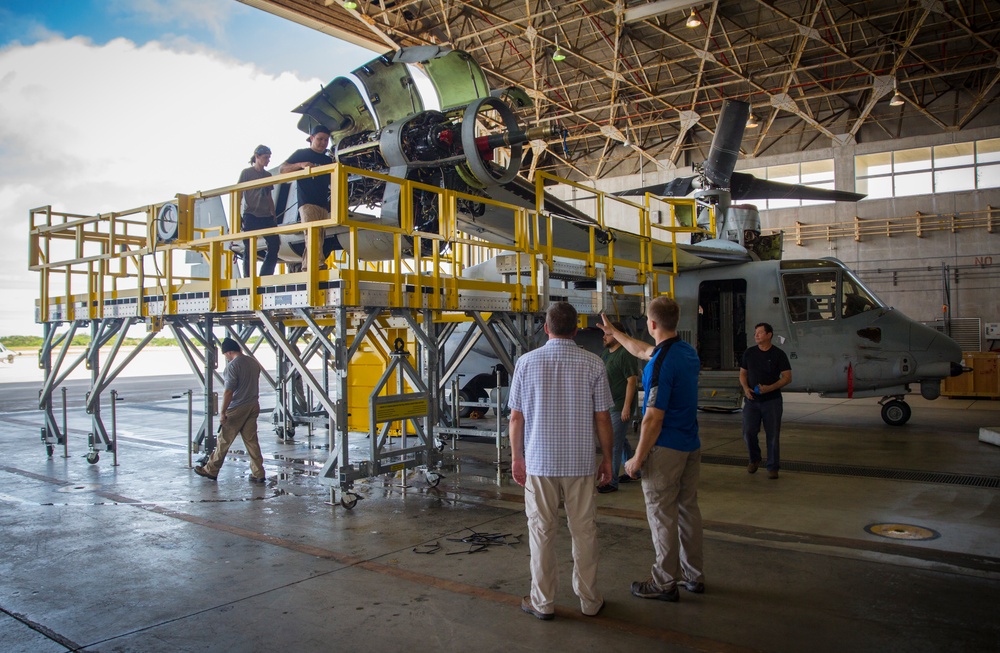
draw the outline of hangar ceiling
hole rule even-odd
[[[982,124],[1000,124],[1000,4],[993,0],[724,0],[694,3],[684,0],[356,0],[356,9],[345,9],[340,0],[240,0],[245,3],[378,51],[411,45],[445,45],[471,53],[486,72],[494,89],[514,85],[525,88],[535,104],[522,118],[536,124],[560,123],[567,131],[566,145],[551,141],[534,165],[571,178],[591,180],[657,169],[665,172],[704,160],[725,98],[749,100],[759,126],[747,129],[742,146],[745,157],[890,139],[917,133],[947,133]],[[557,48],[565,59],[553,59]],[[687,26],[693,15],[700,24]]]

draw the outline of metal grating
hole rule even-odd
[[[1000,477],[897,469],[787,461],[783,461],[780,468],[784,471],[792,471],[854,477],[875,478],[916,482],[945,484],[989,488],[1000,488]],[[703,455],[702,462],[706,464],[737,466],[743,467],[748,463],[745,456]]]

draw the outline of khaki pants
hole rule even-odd
[[[304,223],[316,221],[326,220],[330,218],[330,212],[328,208],[317,205],[306,204],[299,207],[300,222]],[[308,234],[306,234],[306,240],[304,244],[301,263],[303,270],[308,270]],[[319,269],[326,269],[325,258],[320,253],[319,258]],[[320,237],[321,251],[323,239]]]
[[[573,588],[580,600],[581,610],[586,614],[596,614],[604,601],[596,586],[598,563],[595,487],[594,476],[546,477],[528,475],[525,487],[525,506],[529,530],[531,585],[531,604],[541,613],[554,613],[554,604],[558,583],[558,567],[555,548],[555,538],[559,522],[558,510],[561,499],[564,504],[572,542],[572,553],[574,561]]]
[[[660,590],[669,591],[680,581],[704,582],[703,571],[703,543],[702,520],[697,501],[697,487],[700,475],[700,450],[684,452],[662,447],[653,447],[641,469],[643,494],[656,557],[651,573],[653,581]]]
[[[210,475],[216,476],[221,468],[229,449],[237,435],[241,435],[250,458],[251,474],[257,478],[265,478],[262,455],[257,436],[257,418],[259,414],[259,404],[255,402],[236,407],[227,411],[227,419],[222,425],[216,448],[204,468]]]

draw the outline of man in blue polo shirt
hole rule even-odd
[[[644,409],[639,442],[632,458],[625,463],[625,472],[635,479],[641,470],[644,499],[656,557],[648,580],[632,582],[631,592],[636,597],[674,602],[679,600],[678,584],[693,593],[704,593],[702,519],[697,500],[697,489],[700,473],[700,444],[697,419],[697,389],[700,361],[693,347],[678,337],[679,305],[669,297],[658,297],[648,304],[647,327],[656,344],[652,345],[629,337],[611,325],[603,314],[603,330],[618,341],[637,358],[649,361],[643,371]]]

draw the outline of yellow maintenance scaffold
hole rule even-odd
[[[210,450],[214,445],[218,345],[226,334],[247,345],[250,355],[264,345],[273,349],[278,363],[275,375],[263,375],[278,397],[273,419],[279,436],[293,437],[296,424],[328,429],[330,453],[320,477],[325,484],[342,489],[341,502],[350,508],[358,498],[351,491],[355,479],[418,468],[436,483],[434,468],[445,440],[461,436],[445,398],[465,357],[482,337],[507,373],[520,354],[533,348],[548,302],[558,300],[572,302],[585,324],[604,312],[617,317],[640,318],[648,298],[671,292],[677,264],[676,234],[694,231],[695,200],[668,200],[647,196],[643,205],[537,172],[534,209],[337,164],[177,197],[170,201],[89,217],[39,208],[30,213],[30,267],[41,279],[35,319],[45,327],[39,363],[45,374],[38,408],[44,412],[42,439],[49,455],[66,437],[53,412],[53,392],[82,361],[92,373],[86,408],[93,420],[88,461],[97,463],[99,447],[112,451],[112,442],[101,416],[102,396],[116,377],[161,330],[170,329],[203,390],[204,416],[192,448]],[[241,194],[256,187],[319,176],[331,178],[331,218],[239,234]],[[348,206],[348,183],[399,184],[401,197],[398,226]],[[281,237],[283,261],[294,260],[308,242],[308,260],[302,271],[290,272],[284,263],[275,275],[242,277],[235,258],[257,252],[267,234]],[[587,224],[545,211],[545,201],[560,189],[570,190],[595,219]],[[437,219],[433,229],[414,225],[413,195],[434,196]],[[349,460],[348,435],[359,430],[372,436],[368,460]],[[121,360],[116,360],[129,328],[145,323],[147,336]],[[87,328],[92,339],[86,351],[69,361],[69,345],[79,330]],[[467,216],[470,202],[489,212],[490,222]],[[416,445],[391,446],[390,435],[416,436]],[[332,235],[340,246],[330,251]]]

